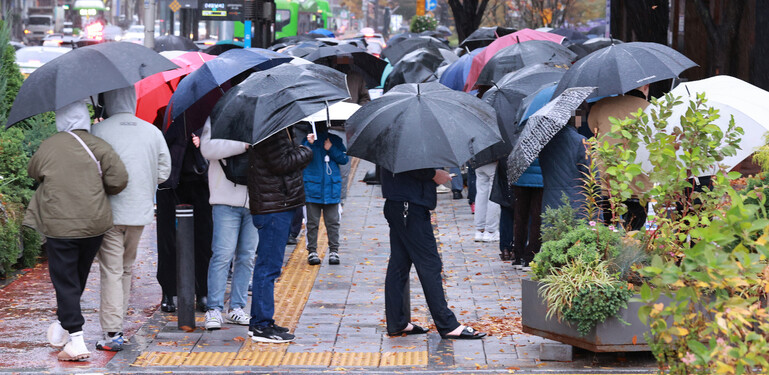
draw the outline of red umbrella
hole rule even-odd
[[[527,28],[498,38],[493,42],[483,51],[473,58],[472,65],[465,84],[464,91],[468,92],[472,90],[483,68],[486,64],[499,50],[517,43],[533,40],[541,40],[552,41],[560,44],[565,38],[560,35],[551,33],[541,32]]]
[[[162,114],[178,84],[183,77],[202,66],[205,62],[214,59],[216,56],[200,52],[189,52],[170,59],[182,68],[161,72],[148,77],[140,81],[135,84],[137,100],[136,116],[146,121],[154,123],[159,119],[162,124]]]

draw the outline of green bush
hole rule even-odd
[[[425,31],[432,31],[436,29],[438,25],[438,21],[434,17],[428,16],[414,16],[411,20],[410,27],[410,31],[415,33],[419,33]]]
[[[579,290],[572,300],[571,307],[566,308],[563,312],[564,318],[577,324],[578,331],[583,336],[588,334],[597,324],[602,322],[611,317],[618,316],[621,308],[627,308],[627,302],[633,294],[626,284],[619,282],[614,282],[603,285],[589,285],[585,288]]]
[[[582,222],[570,231],[566,233],[559,239],[543,243],[540,252],[535,256],[532,269],[536,279],[541,279],[560,267],[564,266],[576,259],[586,263],[608,259],[617,255],[621,236],[609,228],[594,222],[587,224]]]

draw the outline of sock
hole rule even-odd
[[[77,353],[87,353],[89,352],[84,342],[83,331],[78,331],[80,332],[70,333],[70,342],[72,345],[72,349]]]

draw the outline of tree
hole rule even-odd
[[[558,28],[563,26],[565,22],[567,13],[576,0],[512,0],[513,6],[517,11],[523,22],[524,26],[534,29],[541,27],[547,27]]]
[[[707,31],[708,42],[707,44],[708,68],[707,75],[728,74],[732,73],[732,67],[735,65],[733,61],[737,54],[735,50],[738,42],[740,25],[744,9],[746,4],[746,0],[730,0],[727,5],[725,1],[721,2],[720,11],[713,14],[710,10],[710,0],[706,4],[705,0],[694,0],[695,6],[700,17]]]
[[[362,19],[363,15],[362,8],[362,0],[340,0],[339,5],[345,8],[351,13],[355,15],[356,19]]]
[[[459,43],[460,43],[480,26],[489,0],[447,0],[453,14]]]

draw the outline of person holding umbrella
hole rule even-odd
[[[28,207],[23,224],[39,231],[46,237],[50,276],[56,293],[58,320],[49,326],[47,335],[50,344],[56,348],[63,348],[57,357],[61,361],[79,361],[87,359],[90,355],[84,341],[82,326],[85,322],[81,310],[80,301],[93,260],[99,250],[104,234],[112,228],[113,222],[108,196],[120,193],[128,185],[128,175],[125,167],[119,156],[108,143],[90,134],[90,119],[88,109],[83,101],[78,101],[56,110],[56,124],[58,132],[42,142],[38,150],[30,159],[28,173],[39,185]]]

